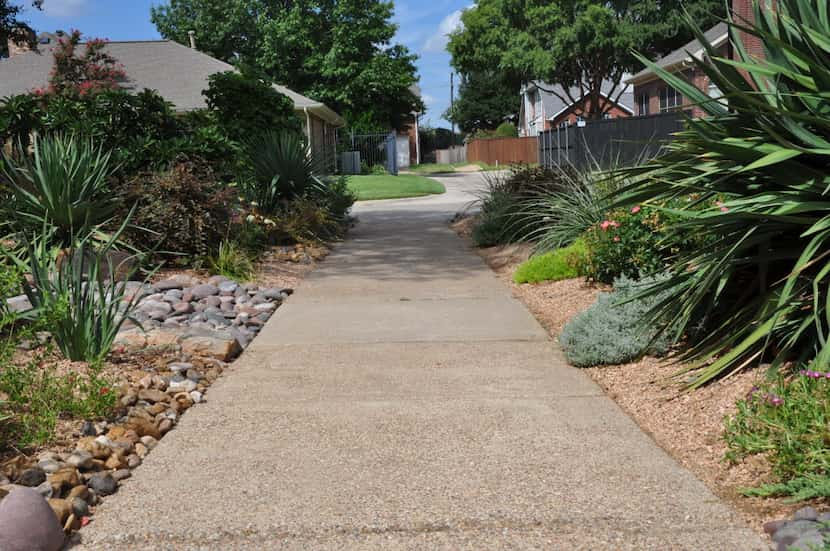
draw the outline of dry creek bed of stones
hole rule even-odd
[[[204,401],[207,390],[229,364],[254,338],[273,313],[293,291],[285,288],[261,288],[253,284],[240,284],[219,275],[203,282],[186,275],[180,275],[152,284],[128,282],[128,293],[141,297],[133,317],[141,324],[125,323],[112,351],[119,355],[163,356],[167,360],[141,368],[146,374],[137,381],[125,381],[120,388],[116,413],[110,420],[99,422],[84,421],[74,451],[44,451],[33,457],[20,455],[0,465],[0,540],[15,541],[12,523],[37,514],[23,509],[36,507],[22,495],[34,491],[45,499],[57,522],[50,535],[49,520],[41,520],[37,536],[44,541],[31,541],[31,549],[49,549],[56,530],[69,535],[86,524],[101,499],[116,492],[121,482],[131,476],[131,471],[139,466],[164,435],[174,428],[182,414],[195,404]],[[9,499],[16,491],[22,491],[19,498]]]

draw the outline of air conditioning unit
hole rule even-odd
[[[341,153],[340,164],[342,174],[360,174],[361,170],[360,151],[349,151]]]

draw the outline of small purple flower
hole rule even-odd
[[[785,402],[782,398],[772,393],[768,393],[766,397],[766,401],[771,405],[775,407],[781,406]]]
[[[749,391],[746,397],[747,401],[755,397],[756,393],[760,391],[760,388],[757,386],[753,386]]]

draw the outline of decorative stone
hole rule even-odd
[[[97,436],[98,432],[95,424],[89,421],[85,421],[82,426],[81,431],[82,436]]]
[[[157,283],[153,286],[159,291],[180,290],[184,288],[183,284],[179,281],[174,279],[168,279]]]
[[[47,477],[45,471],[37,466],[23,471],[16,481],[19,485],[30,487],[36,487],[45,482]]]
[[[175,373],[179,373],[186,372],[193,368],[193,364],[184,362],[175,362],[168,365],[168,369]]]
[[[171,392],[190,392],[197,389],[197,383],[189,379],[178,380],[180,381],[171,380],[171,381],[167,389]]]
[[[128,468],[133,469],[137,468],[141,463],[141,459],[138,455],[134,454],[132,454],[127,457],[127,464]]]
[[[124,468],[126,469],[119,469],[112,473],[113,478],[116,482],[120,482],[120,481],[131,477],[131,470]]]
[[[66,467],[53,474],[48,476],[48,481],[52,487],[54,494],[60,494],[64,489],[71,488],[80,485],[80,478],[77,470],[73,467]],[[89,461],[93,461],[90,455]]]
[[[0,539],[3,551],[57,551],[64,545],[64,535],[55,513],[45,499],[33,489],[25,488],[14,492],[0,502]]]
[[[153,403],[161,402],[165,402],[169,401],[169,397],[166,393],[159,390],[151,389],[143,389],[139,391],[138,398],[145,401]]]
[[[149,435],[159,439],[161,436],[157,427],[149,420],[139,417],[130,417],[127,422],[127,426],[141,436]]]
[[[200,300],[212,296],[219,294],[219,289],[215,285],[209,284],[202,284],[196,286],[192,288],[191,293],[195,300]]]
[[[75,450],[67,459],[67,463],[79,469],[84,470],[91,468],[93,464],[93,457],[91,453],[83,450]]]
[[[108,473],[95,473],[89,480],[87,485],[99,495],[105,496],[113,494],[117,491],[118,485],[115,479]]]
[[[34,489],[46,499],[52,498],[55,493],[54,489],[50,482],[46,481],[41,484]]]
[[[194,390],[189,393],[189,395],[191,399],[194,403],[201,403],[203,400],[203,396],[201,392],[197,391]]]
[[[71,504],[72,514],[79,518],[89,515],[89,507],[86,501],[78,497],[72,498],[74,499],[69,500]]]
[[[806,520],[815,521],[818,517],[818,512],[812,507],[808,506],[800,509],[794,513],[793,518],[795,520]]]
[[[87,486],[83,485],[79,485],[72,488],[67,495],[67,499],[71,500],[75,498],[79,498],[85,501],[88,499],[89,494],[89,490]]]
[[[60,499],[49,499],[48,504],[52,509],[61,525],[63,524],[72,512],[72,504],[66,500]]]

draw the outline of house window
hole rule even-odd
[[[671,87],[664,87],[660,89],[659,96],[660,112],[667,112],[682,107],[683,101],[683,95]]]
[[[649,97],[648,93],[641,93],[637,98],[638,112],[640,116],[644,116],[649,114]]]
[[[708,88],[708,94],[710,98],[715,99],[724,106],[728,106],[728,102],[717,85],[710,81]]]

